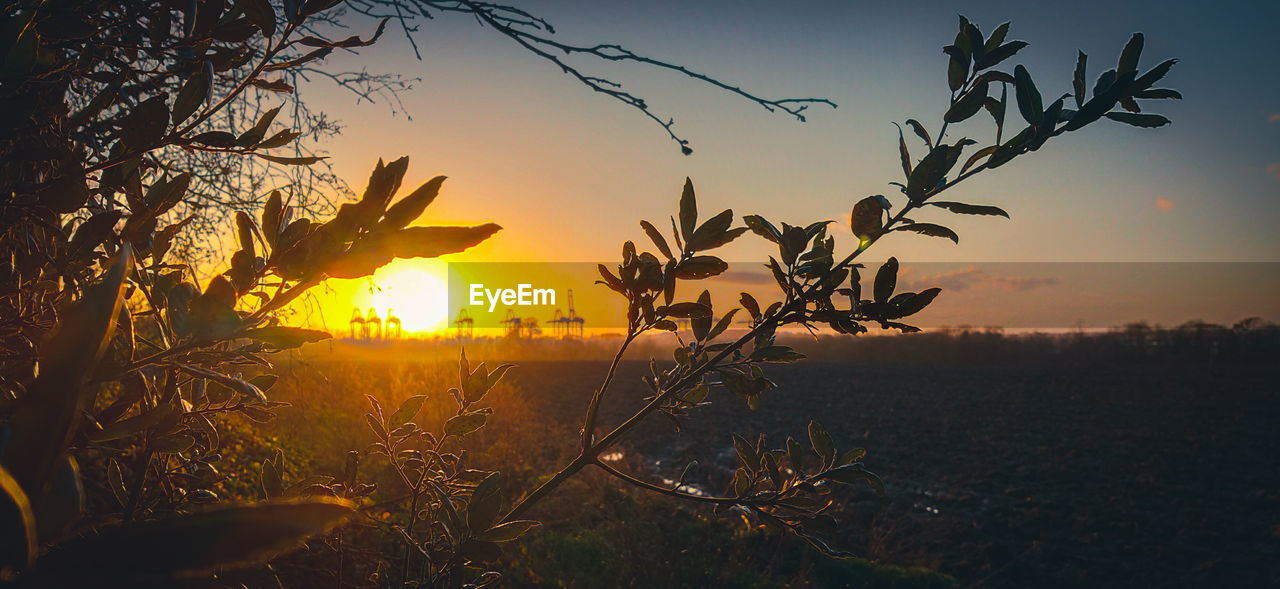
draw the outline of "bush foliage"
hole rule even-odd
[[[228,479],[222,467],[247,468],[220,437],[229,415],[267,423],[287,404],[271,401],[274,353],[328,337],[322,332],[283,325],[282,313],[298,296],[330,277],[364,277],[396,258],[433,257],[459,252],[495,235],[500,226],[446,227],[414,225],[442,189],[440,176],[398,197],[409,160],[378,161],[362,194],[321,220],[314,191],[324,180],[322,158],[302,140],[324,133],[323,116],[305,111],[295,83],[335,50],[365,47],[384,33],[385,18],[370,36],[328,37],[350,15],[390,7],[467,13],[538,53],[551,26],[513,7],[475,3],[210,0],[189,3],[131,0],[119,2],[15,2],[0,10],[0,114],[8,131],[0,142],[2,288],[0,486],[3,491],[3,578],[36,585],[81,582],[165,582],[185,578],[256,584],[274,575],[270,562],[308,539],[321,539],[340,553],[330,574],[342,584],[344,566],[369,573],[361,582],[385,585],[486,585],[501,577],[490,563],[540,523],[531,518],[532,507],[588,466],[642,490],[735,513],[797,535],[829,556],[850,556],[829,541],[839,523],[828,514],[844,485],[885,492],[880,479],[863,464],[863,449],[838,447],[818,420],[785,441],[733,434],[739,467],[722,495],[695,492],[683,482],[655,483],[601,459],[642,421],[658,413],[680,424],[716,395],[728,393],[755,407],[769,402],[768,364],[800,361],[804,356],[774,338],[787,325],[859,334],[869,326],[913,332],[908,320],[937,297],[938,289],[897,293],[895,258],[871,272],[856,260],[885,234],[901,230],[959,241],[954,230],[916,215],[939,213],[1009,216],[996,207],[937,198],[964,180],[1037,150],[1051,139],[1104,118],[1141,127],[1161,127],[1168,119],[1141,111],[1138,100],[1180,97],[1157,86],[1175,60],[1139,71],[1143,37],[1137,33],[1089,91],[1082,52],[1068,93],[1046,101],[1025,67],[1003,68],[1027,43],[1007,40],[1007,22],[986,35],[964,18],[947,54],[948,105],[934,134],[914,118],[905,122],[919,141],[915,158],[900,128],[901,197],[869,196],[854,203],[850,223],[858,243],[840,250],[825,221],[793,226],[756,215],[699,212],[693,182],[686,180],[670,223],[640,223],[655,252],[627,241],[618,265],[600,267],[601,283],[628,301],[626,336],[586,408],[577,457],[519,497],[505,497],[502,473],[472,466],[466,450],[493,415],[485,397],[512,368],[459,358],[456,387],[410,397],[392,408],[369,395],[369,443],[351,449],[339,476],[289,475],[280,451],[258,461],[257,488],[221,498],[213,489]],[[675,300],[677,283],[710,279],[727,268],[714,250],[748,234],[777,245],[768,262],[781,300],[763,307],[751,294],[717,308],[706,291],[694,301]],[[651,360],[647,404],[610,430],[596,419],[619,363],[636,337],[661,330],[674,333],[670,360]],[[232,253],[202,285],[184,234],[225,220],[234,227]],[[638,98],[569,68],[584,83],[654,117],[687,153],[690,148]],[[563,44],[558,49],[700,74],[607,45],[587,49]],[[454,400],[441,429],[428,429],[418,416],[429,394]],[[713,80],[721,88],[796,116],[820,99],[767,101]],[[988,141],[955,136],[961,124],[975,125],[985,109],[994,128]],[[587,532],[575,539],[549,535],[528,545],[533,553],[547,542],[574,541],[589,559],[597,541]],[[362,93],[396,88],[393,78],[363,77],[343,85]],[[262,107],[276,93],[294,102],[294,128],[276,128],[283,107]],[[378,550],[343,550],[356,537],[372,533]],[[726,337],[739,311],[751,321],[744,335]]]

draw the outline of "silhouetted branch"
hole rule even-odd
[[[418,15],[431,19],[429,8],[439,11],[473,15],[481,26],[487,25],[517,43],[526,50],[549,62],[593,91],[601,93],[636,109],[663,128],[672,140],[678,143],[686,155],[693,153],[688,141],[675,133],[675,119],[661,117],[651,109],[645,99],[624,89],[621,83],[585,72],[565,59],[570,56],[582,55],[609,62],[635,63],[670,71],[729,92],[756,104],[770,112],[783,112],[802,122],[806,121],[806,110],[816,104],[838,107],[830,99],[805,97],[770,99],[681,65],[637,53],[620,45],[608,43],[579,45],[562,42],[555,38],[555,28],[547,21],[514,6],[466,0],[439,1],[425,0],[354,0],[347,4],[358,13],[379,18],[396,18],[420,59],[420,52],[410,33],[417,29],[408,24],[413,16],[406,13],[405,8],[412,7]]]

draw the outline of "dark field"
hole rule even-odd
[[[1280,581],[1280,412],[1274,367],[1168,364],[1113,366],[1014,365],[979,369],[957,366],[883,367],[808,363],[777,368],[773,374],[781,386],[758,412],[723,396],[676,435],[668,421],[655,417],[630,445],[668,477],[677,478],[685,460],[696,458],[703,464],[731,465],[730,431],[802,438],[808,415],[821,419],[842,447],[868,447],[867,464],[885,479],[889,498],[880,501],[869,492],[858,492],[844,541],[862,555],[900,564],[921,564],[955,576],[964,584],[983,582],[990,586],[1264,586]],[[575,418],[591,387],[564,374],[600,373],[604,366],[591,363],[524,363],[516,376],[519,389],[536,393],[548,419]],[[605,413],[615,420],[642,394],[638,379],[642,365],[625,366],[616,397]],[[712,477],[718,492],[729,475],[724,471]]]
[[[978,366],[942,361],[896,365],[813,362],[776,366],[769,374],[779,385],[757,412],[719,390],[676,433],[670,421],[655,414],[624,443],[621,466],[650,479],[675,478],[689,459],[701,464],[687,481],[716,494],[725,489],[733,462],[730,433],[766,433],[775,446],[789,435],[803,441],[809,417],[823,421],[839,448],[867,447],[866,465],[885,479],[889,497],[880,500],[863,485],[848,493],[839,545],[876,563],[929,568],[954,577],[960,586],[1015,587],[1147,586],[1230,587],[1274,586],[1280,579],[1280,409],[1275,368],[1260,362],[1201,362],[1146,360],[1107,363],[1019,359]],[[524,362],[490,399],[497,411],[478,451],[478,461],[510,473],[510,494],[519,495],[573,455],[583,407],[608,364],[596,361]],[[617,491],[623,485],[596,472],[584,472],[580,483],[565,486],[530,514],[547,522],[540,534],[563,533],[574,542],[585,541],[579,527],[604,536],[647,523],[664,530],[675,521],[730,521],[729,529],[743,529],[742,519],[658,497],[624,509],[642,492]],[[617,546],[565,557],[563,538],[532,540],[514,556],[509,584],[611,586],[628,580],[624,567],[613,578],[587,577],[585,571],[614,570],[613,565],[573,560],[616,560],[642,571],[647,562],[668,563],[711,550],[720,567],[778,568],[755,553],[703,545],[669,547],[670,535],[628,536],[624,555]],[[388,400],[445,387],[457,368],[445,362],[338,361],[322,353],[294,377],[324,379],[327,399],[344,399],[347,382]],[[361,447],[360,416],[338,406],[281,416],[299,432],[291,446],[324,435],[334,446]],[[639,377],[646,365],[625,362],[601,417],[606,427],[629,415],[646,393]],[[821,558],[808,553],[798,567],[776,571],[789,585],[841,585],[842,572],[818,574]],[[721,576],[698,583],[737,584]]]

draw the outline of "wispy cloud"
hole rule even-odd
[[[1267,165],[1266,170],[1268,173],[1274,176],[1278,179],[1280,179],[1280,163],[1274,163]]]
[[[1175,203],[1167,198],[1161,196],[1156,198],[1155,205],[1158,210],[1163,212],[1168,211],[1174,209]]]
[[[1280,122],[1280,113],[1276,113],[1268,116],[1266,121],[1272,123],[1276,122]]]
[[[1013,276],[993,274],[974,265],[964,269],[935,275],[924,275],[913,281],[922,288],[935,286],[952,291],[963,291],[973,287],[983,286],[1004,291],[1019,292],[1060,284],[1060,279],[1056,277]]]
[[[718,278],[723,281],[737,284],[752,285],[771,284],[774,282],[773,278],[770,274],[762,272],[737,270],[730,270],[722,273]]]

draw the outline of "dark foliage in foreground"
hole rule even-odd
[[[526,517],[531,508],[588,467],[647,491],[716,507],[795,534],[831,557],[850,556],[831,542],[841,526],[832,515],[841,486],[866,485],[883,495],[883,482],[862,465],[863,449],[838,447],[818,420],[785,441],[733,435],[738,464],[723,494],[692,493],[683,479],[654,484],[601,458],[656,412],[681,423],[695,418],[711,394],[731,393],[757,408],[777,385],[763,372],[767,364],[796,362],[804,356],[774,338],[787,325],[857,334],[872,326],[914,331],[905,320],[927,306],[939,291],[896,292],[898,264],[892,257],[864,284],[856,258],[893,230],[959,240],[952,229],[906,216],[932,212],[1008,216],[998,208],[935,198],[970,177],[1037,150],[1049,140],[1104,118],[1148,128],[1169,122],[1140,110],[1137,99],[1178,98],[1176,91],[1154,88],[1174,61],[1139,74],[1140,33],[1087,94],[1082,53],[1071,92],[1046,104],[1026,68],[995,69],[1027,44],[1006,40],[1007,23],[985,36],[964,18],[954,44],[947,46],[950,99],[935,136],[914,119],[906,122],[924,145],[924,157],[914,159],[901,132],[902,199],[870,196],[853,205],[852,228],[859,242],[842,256],[824,222],[794,226],[747,214],[737,228],[732,210],[700,217],[692,182],[686,180],[669,233],[641,222],[657,253],[626,243],[617,267],[600,267],[603,284],[628,300],[627,336],[586,407],[576,456],[516,502],[505,500],[502,474],[469,462],[467,448],[494,415],[485,398],[512,368],[460,360],[456,388],[412,396],[386,408],[371,393],[366,421],[373,443],[347,453],[342,473],[291,477],[280,451],[256,461],[256,488],[224,484],[245,477],[237,447],[223,446],[220,427],[232,418],[270,422],[284,405],[267,397],[276,380],[271,353],[328,337],[279,322],[290,302],[325,279],[366,276],[396,258],[437,257],[473,247],[501,228],[413,226],[440,192],[441,176],[397,198],[409,161],[378,162],[362,195],[323,221],[304,216],[309,200],[264,186],[209,180],[239,173],[214,162],[250,160],[306,168],[322,158],[309,152],[273,153],[299,140],[306,130],[273,128],[280,106],[245,116],[248,92],[293,93],[287,72],[303,72],[333,51],[368,46],[382,33],[331,40],[318,27],[342,15],[334,0],[204,2],[19,2],[0,11],[0,101],[7,132],[0,147],[2,371],[4,435],[0,437],[4,579],[37,586],[79,582],[170,583],[181,578],[257,586],[274,580],[271,561],[309,539],[338,554],[319,575],[380,585],[485,585],[496,581],[504,547],[540,524]],[[732,342],[722,339],[738,308],[716,315],[706,291],[695,301],[674,300],[677,283],[713,278],[727,267],[712,251],[749,232],[778,246],[768,263],[783,299],[764,308],[745,292],[738,303],[752,327]],[[691,322],[668,362],[650,361],[647,402],[610,430],[598,418],[628,344],[649,331],[675,331],[678,318]],[[234,220],[235,252],[206,281],[171,249],[178,235],[220,215]],[[467,12],[511,36],[528,14],[484,3],[405,3],[400,6]],[[985,110],[994,120],[994,139],[985,147],[965,136],[947,144],[948,132]],[[429,393],[448,400],[448,417],[435,429],[417,423]],[[382,550],[347,550],[348,532],[374,534]],[[389,467],[390,479],[370,480],[370,462]],[[798,116],[796,101],[764,102]],[[610,94],[648,113],[647,106]]]

